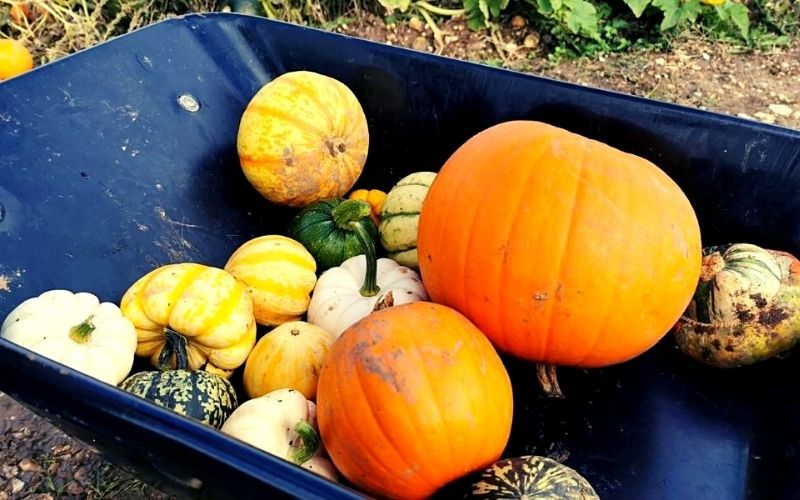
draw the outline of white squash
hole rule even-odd
[[[433,172],[422,171],[409,174],[396,183],[386,196],[381,209],[379,229],[380,241],[390,258],[407,267],[418,270],[417,238],[419,217],[427,193],[437,174]]]
[[[387,258],[376,259],[373,282],[378,290],[373,295],[365,291],[369,286],[364,283],[368,281],[368,257],[363,254],[349,258],[339,266],[325,271],[317,281],[308,310],[308,322],[316,325],[338,337],[347,328],[377,308],[414,302],[428,300],[421,278],[415,271]]]
[[[113,385],[118,385],[131,371],[137,344],[137,335],[133,323],[122,314],[118,306],[109,302],[101,302],[95,295],[85,292],[74,293],[67,290],[50,290],[24,301],[11,311],[0,328],[0,337],[83,373]]]
[[[316,407],[314,402],[306,399],[300,392],[293,389],[280,389],[242,403],[223,424],[221,431],[253,446],[291,462],[338,483],[338,472],[328,457],[319,435],[316,419]]]

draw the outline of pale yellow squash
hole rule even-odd
[[[334,340],[334,335],[319,327],[302,321],[294,321],[280,325],[262,337],[250,354],[245,365],[243,377],[243,385],[249,398],[256,398],[275,390],[283,388],[291,388],[300,392],[309,400],[315,400],[316,396],[318,376],[325,358]]]
[[[262,196],[276,204],[297,207],[304,207],[322,199],[343,196],[353,185],[360,175],[366,161],[369,139],[368,127],[365,114],[355,95],[346,85],[330,77],[310,71],[295,71],[282,74],[262,87],[250,101],[241,119],[237,139],[237,149],[242,169],[247,179]]]
[[[139,279],[127,290],[122,299],[120,308],[124,316],[130,319],[136,328],[138,339],[136,355],[149,357],[154,366],[159,366],[159,359],[166,344],[166,331],[173,331],[186,339],[189,369],[203,369],[228,378],[234,369],[242,365],[255,344],[256,328],[252,300],[244,285],[224,270],[196,263],[179,263],[165,265],[153,270]]]
[[[276,325],[299,319],[307,310],[310,300],[310,295],[316,283],[316,263],[313,257],[302,244],[290,238],[280,235],[266,235],[249,240],[238,248],[230,257],[224,269],[245,284],[253,300],[254,313],[257,323],[264,325]]]

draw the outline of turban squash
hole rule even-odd
[[[492,126],[469,139],[446,161],[429,189],[419,221],[418,248],[421,274],[431,300],[452,307],[471,319],[501,351],[544,365],[600,367],[623,362],[637,356],[658,342],[680,317],[693,295],[701,269],[700,229],[693,207],[679,186],[653,163],[608,145],[541,122],[513,121]],[[453,224],[453,213],[458,213],[462,223]]]

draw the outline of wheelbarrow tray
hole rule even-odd
[[[215,14],[186,16],[150,26],[57,61],[0,84],[0,277],[0,315],[4,316],[25,299],[52,288],[88,291],[115,303],[139,276],[160,265],[188,260],[222,267],[233,250],[246,240],[262,234],[283,233],[294,211],[269,204],[247,183],[239,167],[235,144],[239,120],[249,100],[262,85],[283,72],[304,69],[327,74],[347,84],[363,104],[370,126],[370,156],[358,186],[388,189],[404,175],[417,170],[438,170],[450,154],[470,136],[491,125],[510,119],[536,119],[560,126],[654,161],[678,183],[692,202],[700,221],[704,245],[745,242],[800,253],[800,133],[795,130],[446,58],[250,16]],[[683,357],[670,336],[633,361],[600,370],[560,369],[564,400],[547,399],[538,393],[532,365],[505,357],[515,390],[513,432],[504,456],[534,454],[555,456],[585,475],[603,498],[792,498],[800,491],[800,404],[798,364],[791,356],[736,370],[713,370]],[[188,419],[4,341],[0,341],[0,390],[160,487],[181,489],[197,496],[249,498],[263,495],[336,498],[363,496],[346,484],[338,485]]]

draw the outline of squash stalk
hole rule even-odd
[[[79,324],[70,328],[69,334],[69,338],[79,344],[86,344],[90,339],[91,334],[96,328],[92,322],[94,315],[90,315],[89,317]]]
[[[538,363],[536,365],[537,379],[541,388],[546,396],[560,399],[565,397],[559,386],[556,373],[556,366],[548,364]]]
[[[296,443],[290,453],[289,459],[296,464],[300,465],[311,459],[318,449],[320,442],[318,433],[311,424],[306,421],[301,421],[296,424],[294,431],[300,436],[302,443]]]
[[[374,243],[367,232],[358,222],[363,219],[371,217],[371,207],[366,201],[355,199],[347,199],[334,208],[331,213],[337,227],[353,232],[357,237],[365,251],[366,269],[364,283],[360,290],[361,296],[370,297],[375,295],[381,290],[377,283],[377,257]]]
[[[175,361],[174,369],[181,370],[188,370],[187,340],[183,335],[168,327],[164,327],[165,345],[159,356],[158,365],[158,369],[162,371],[173,369],[172,364],[173,356]]]

